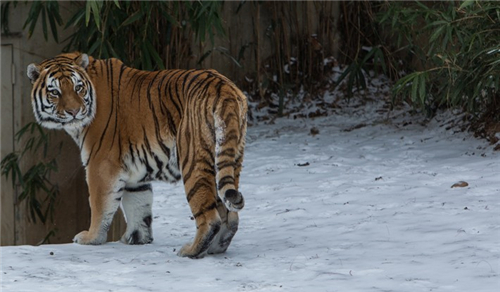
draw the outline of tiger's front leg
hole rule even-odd
[[[113,217],[119,206],[124,188],[124,183],[120,182],[117,174],[113,175],[113,166],[102,163],[97,167],[87,167],[87,181],[89,188],[89,200],[91,211],[91,224],[88,231],[82,231],[74,237],[73,242],[80,244],[91,245],[97,245],[105,243],[107,239],[107,233],[111,225]]]
[[[152,213],[153,193],[151,184],[147,183],[148,184],[140,184],[131,186],[127,185],[124,192],[122,202],[122,209],[124,213],[127,224],[127,227],[125,232],[120,241],[127,244],[145,244],[153,242],[152,223]]]

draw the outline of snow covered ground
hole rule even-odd
[[[195,227],[181,185],[156,184],[153,223],[155,242],[144,246],[130,246],[119,243],[110,243],[100,246],[84,246],[73,244],[1,247],[1,287],[3,292],[43,291],[259,291],[500,291],[500,153],[485,141],[474,139],[470,133],[457,132],[446,124],[451,115],[440,115],[422,126],[423,117],[409,115],[405,109],[388,113],[383,102],[374,102],[362,107],[354,104],[328,110],[329,115],[312,119],[280,118],[271,123],[259,122],[249,127],[241,190],[247,203],[240,214],[240,229],[226,253],[197,260],[176,257],[176,251],[194,235]],[[466,187],[451,187],[461,181],[469,183]]]

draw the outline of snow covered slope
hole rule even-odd
[[[247,203],[240,214],[240,229],[226,253],[197,260],[176,257],[176,251],[193,237],[195,227],[181,185],[155,184],[154,221],[154,243],[143,246],[130,246],[119,243],[110,243],[100,246],[83,246],[74,244],[1,247],[1,287],[3,292],[40,291],[239,291],[488,291],[500,291],[500,155],[486,141],[474,139],[469,133],[456,132],[443,126],[448,116],[439,116],[424,126],[404,111],[386,113],[382,103],[375,102],[364,107],[348,106],[330,111],[328,116],[311,119],[280,118],[272,124],[259,123],[249,128],[241,189]],[[451,187],[461,181],[468,182],[466,187]]]

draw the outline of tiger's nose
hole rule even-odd
[[[77,117],[75,116],[79,113],[80,109],[68,109],[70,110],[65,110],[67,113],[74,117]]]

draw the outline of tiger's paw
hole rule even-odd
[[[208,228],[203,228],[204,230],[200,232],[203,229],[198,227],[197,234],[193,243],[184,245],[179,251],[177,255],[181,257],[188,257],[193,259],[197,259],[202,258],[207,254],[207,251],[213,241],[220,230],[221,226],[220,219],[219,219],[211,224],[207,224]]]
[[[73,238],[73,242],[76,243],[84,245],[98,245],[102,244],[106,242],[106,234],[97,235],[97,236],[94,235],[88,231],[82,231]]]
[[[231,243],[232,240],[238,229],[238,221],[234,222],[222,224],[221,229],[212,242],[209,247],[207,251],[208,254],[218,254],[226,252],[227,249]]]
[[[204,257],[207,253],[207,251],[201,252],[201,253],[195,250],[192,246],[192,244],[186,244],[178,251],[177,255],[180,257],[188,257],[192,259],[199,259]]]
[[[139,230],[135,230],[129,234],[125,233],[122,237],[120,241],[123,243],[131,245],[137,245],[148,244],[152,242],[153,240],[153,236],[152,238],[151,232],[140,232]]]

